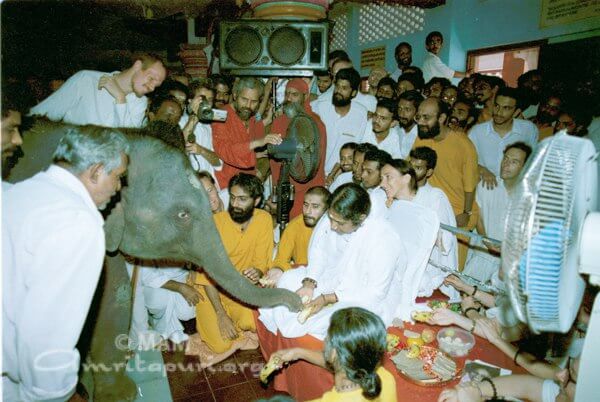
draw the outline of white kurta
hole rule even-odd
[[[312,236],[309,248],[309,266],[293,269],[285,272],[278,283],[278,287],[294,291],[301,287],[301,280],[307,276],[317,280],[318,285],[313,296],[335,292],[339,301],[325,308],[302,324],[297,321],[297,313],[292,313],[285,307],[261,308],[259,318],[270,331],[276,333],[278,329],[284,337],[297,337],[309,334],[319,339],[324,339],[332,314],[339,309],[349,307],[363,307],[379,315],[386,325],[390,325],[398,302],[402,273],[406,266],[405,258],[407,254],[402,242],[386,220],[368,218],[357,231],[349,235],[339,235],[331,230],[329,219],[324,217],[319,223]]]
[[[520,119],[513,119],[513,129],[502,137],[493,129],[493,120],[476,125],[470,130],[469,137],[476,149],[478,156],[478,164],[488,169],[498,177],[500,176],[500,167],[504,151],[507,146],[517,142],[524,142],[534,149],[537,143],[538,137],[538,129],[532,122]]]
[[[456,222],[453,210],[447,197],[443,191],[426,183],[423,187],[419,188],[413,202],[424,206],[436,212],[438,218],[441,223],[451,226],[456,227]],[[436,244],[433,249],[431,254],[430,259],[436,263],[456,270],[458,265],[457,242],[456,236],[452,233],[446,230],[440,229],[437,238]],[[442,286],[443,281],[447,274],[430,264],[428,264],[420,283],[418,296],[425,297],[431,296],[434,290]],[[453,288],[444,286],[442,291],[453,299],[459,298],[459,294]]]
[[[480,219],[482,219],[486,233],[488,237],[502,241],[504,236],[504,222],[508,207],[509,199],[508,193],[504,184],[503,180],[499,179],[498,184],[494,189],[489,190],[480,183],[477,188],[476,193],[476,201],[480,209]],[[465,266],[463,273],[485,282],[491,279],[492,275],[499,270],[501,261],[499,257],[489,253],[486,247],[481,241],[471,240],[471,246],[469,249]]]
[[[82,70],[71,77],[53,94],[31,109],[30,115],[39,115],[46,116],[53,121],[59,121],[79,125],[91,124],[109,127],[142,127],[145,112],[147,105],[147,100],[146,96],[138,97],[133,93],[126,95],[126,104],[116,104],[114,99],[106,89],[98,89],[99,78],[107,74],[115,74],[119,72],[108,73],[86,70]]]
[[[401,142],[400,131],[398,126],[390,127],[389,132],[386,138],[382,141],[378,142],[376,135],[373,130],[372,120],[369,120],[365,128],[365,131],[360,141],[362,143],[369,143],[374,145],[378,147],[378,149],[388,152],[391,155],[393,159],[401,158]]]
[[[187,269],[176,267],[166,267],[140,266],[138,273],[130,334],[134,344],[144,350],[146,344],[151,347],[154,340],[154,331],[164,339],[170,339],[177,344],[189,338],[183,332],[183,326],[179,320],[189,320],[195,317],[195,306],[190,306],[180,293],[161,288],[164,284],[171,280],[182,283],[186,283],[189,273]],[[133,265],[126,263],[130,277],[133,271]]]
[[[337,162],[339,162],[339,152],[342,146],[348,142],[359,142],[363,135],[367,122],[367,111],[364,107],[357,103],[352,103],[349,112],[344,116],[339,115],[331,103],[320,102],[315,104],[313,110],[322,120],[326,128],[327,141],[325,165],[325,174],[329,174]]]
[[[201,146],[214,152],[211,124],[198,123],[195,127],[193,132],[195,136],[196,143]],[[220,165],[216,167],[212,165],[200,154],[189,154],[189,158],[193,168],[196,171],[207,171],[216,179],[214,172],[222,169],[222,161],[220,161]],[[183,129],[189,120],[189,116],[185,114],[180,118],[179,126]]]
[[[353,173],[351,172],[344,172],[339,174],[329,187],[329,191],[332,193],[339,187],[344,184],[353,182]]]
[[[61,399],[68,399],[77,385],[80,356],[75,346],[79,337],[97,285],[105,253],[105,240],[102,217],[87,190],[77,178],[65,169],[52,165],[49,169],[15,185],[3,194],[2,226],[3,320],[3,374],[4,395],[17,395],[22,401]]]
[[[405,159],[409,156],[411,149],[412,151],[413,146],[418,134],[418,127],[415,123],[410,131],[406,132],[403,128],[399,128],[399,134],[401,141],[400,140],[401,146],[401,153],[400,158]]]
[[[444,64],[438,56],[430,52],[427,52],[423,64],[422,70],[425,83],[429,82],[433,77],[438,77],[450,79],[454,77],[455,70],[451,68]]]

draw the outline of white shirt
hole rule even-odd
[[[359,142],[363,135],[367,122],[367,111],[364,107],[357,103],[352,103],[349,112],[343,117],[337,113],[332,103],[319,102],[314,106],[313,110],[322,120],[326,128],[327,140],[327,144],[325,164],[325,175],[329,174],[335,165],[339,160],[339,152],[342,146],[348,142]]]
[[[473,143],[477,152],[479,165],[483,166],[497,176],[500,176],[500,167],[504,151],[507,146],[517,142],[524,142],[534,149],[537,143],[538,135],[538,129],[532,122],[520,119],[513,119],[513,125],[511,131],[502,137],[493,129],[493,120],[475,125],[469,132],[469,138]]]
[[[43,101],[31,109],[30,115],[41,115],[46,116],[53,121],[63,121],[67,123],[79,125],[91,124],[109,127],[142,127],[144,116],[147,106],[147,100],[146,96],[138,97],[133,92],[127,95],[125,104],[116,104],[114,99],[106,89],[98,90],[98,83],[101,77],[109,73],[87,70],[82,70],[71,77],[55,92]]]
[[[427,52],[424,61],[422,69],[425,83],[429,82],[433,77],[440,77],[449,79],[453,78],[455,72],[456,71],[444,64],[438,56],[430,52]]]
[[[405,128],[399,127],[399,136],[401,140],[401,154],[400,158],[405,159],[409,156],[410,152],[412,149],[415,141],[418,135],[418,125],[414,124],[410,131],[406,133]]]
[[[52,165],[47,170],[15,185],[3,195],[2,227],[3,231],[2,269],[3,273],[3,367],[23,401],[42,400],[69,397],[77,384],[80,355],[75,347],[79,337],[97,285],[105,253],[105,239],[102,217],[88,192],[80,181],[65,169]]]
[[[335,179],[329,187],[329,191],[332,193],[339,187],[342,185],[347,183],[351,183],[353,178],[353,173],[351,172],[341,172]]]
[[[201,146],[214,152],[211,124],[199,123],[195,127],[193,132],[195,136],[196,143]],[[193,168],[196,171],[207,171],[216,179],[214,172],[222,169],[222,161],[220,161],[220,165],[216,167],[210,164],[202,155],[196,154],[189,154],[189,158]],[[180,118],[179,126],[183,129],[189,120],[189,116],[185,114]]]
[[[360,142],[363,143],[370,143],[376,146],[381,150],[388,152],[394,159],[401,158],[401,142],[400,131],[398,126],[390,127],[387,137],[382,141],[378,142],[376,135],[373,131],[373,125],[372,120],[369,120],[366,126],[365,131],[362,138]]]

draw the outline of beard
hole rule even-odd
[[[434,126],[430,128],[426,126],[418,125],[418,137],[421,139],[429,139],[434,138],[440,134],[441,129],[440,125],[438,121],[437,120]]]
[[[252,109],[244,107],[240,107],[236,104],[234,102],[235,111],[236,109],[237,114],[242,121],[246,121],[250,119],[254,114],[254,110],[253,112]]]
[[[406,130],[407,129],[411,128],[411,127],[414,122],[414,120],[412,120],[404,118],[399,118],[398,122],[400,126],[401,127]]]
[[[242,209],[236,208],[230,205],[228,206],[228,212],[232,220],[238,224],[242,224],[248,221],[252,218],[254,209],[253,205],[246,209]]]
[[[462,129],[466,127],[467,120],[460,121],[455,117],[450,117],[448,123],[448,127],[455,129]]]
[[[346,98],[339,94],[334,94],[332,98],[332,103],[334,106],[341,107],[347,106],[351,103],[351,99],[350,97]]]
[[[306,227],[312,228],[315,227],[318,222],[318,219],[312,217],[308,217],[303,215],[303,221]]]

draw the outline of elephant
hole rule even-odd
[[[108,253],[94,304],[98,304],[96,320],[87,315],[91,336],[88,360],[102,364],[124,363],[127,351],[117,350],[114,338],[120,334],[128,334],[131,314],[131,288],[121,253],[144,260],[168,260],[189,262],[200,267],[221,287],[232,296],[247,304],[261,307],[266,306],[285,305],[296,312],[303,306],[300,298],[294,293],[279,289],[266,289],[255,286],[240,274],[231,264],[213,220],[207,195],[184,153],[160,140],[144,135],[143,129],[114,129],[123,132],[130,144],[129,163],[127,174],[127,183],[120,192],[120,200],[107,215],[105,221],[106,248]],[[28,178],[52,164],[51,156],[60,139],[69,125],[45,120],[36,120],[23,136],[23,155],[11,170],[7,180],[14,183]],[[95,401],[128,400],[134,396],[135,387],[126,375],[123,370],[107,372],[93,369]]]

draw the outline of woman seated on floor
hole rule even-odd
[[[381,318],[369,311],[362,308],[355,307],[337,310],[332,316],[325,340],[324,351],[318,351],[299,348],[286,349],[277,351],[271,356],[270,361],[279,361],[279,368],[288,363],[302,359],[321,367],[333,369],[334,373],[334,388],[315,401],[328,401],[335,402],[367,400],[384,402],[393,402],[397,401],[396,388],[394,377],[380,365],[386,350],[386,328]]]

